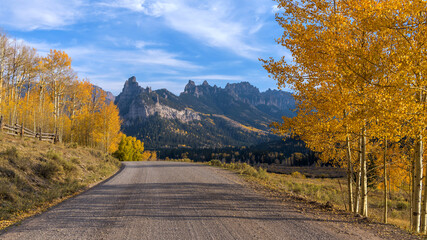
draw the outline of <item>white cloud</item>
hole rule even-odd
[[[46,56],[50,51],[50,49],[58,49],[56,48],[60,45],[56,44],[51,44],[43,41],[37,42],[28,41],[20,38],[19,38],[15,40],[17,41],[17,42],[25,45],[36,49],[38,54],[42,56]]]
[[[145,49],[137,51],[120,51],[112,53],[110,57],[114,61],[119,61],[123,63],[126,63],[134,65],[157,65],[176,68],[185,69],[200,69],[203,68],[188,61],[181,60],[177,54],[164,51],[160,49]]]
[[[157,1],[151,0],[117,0],[113,2],[103,2],[104,6],[123,8],[136,12],[140,12],[153,17],[159,17],[163,19],[168,27],[188,35],[208,46],[223,48],[235,53],[246,58],[257,59],[258,54],[262,49],[249,41],[249,37],[259,31],[263,26],[263,24],[256,15],[265,14],[265,11],[260,11],[259,5],[253,3],[258,1],[252,1],[252,7],[245,7],[249,4],[246,0],[240,4],[233,2],[221,0],[215,1],[177,0],[161,0]],[[241,11],[248,11],[244,14],[239,14]]]
[[[111,42],[114,46],[119,47],[130,47],[139,49],[143,49],[149,47],[153,47],[164,46],[165,44],[154,42],[149,41],[137,40],[126,37],[113,37],[108,35],[103,37],[103,40]]]
[[[81,17],[80,9],[83,5],[82,0],[4,0],[0,0],[0,24],[2,25],[9,26],[16,29],[29,31],[37,29],[58,29],[72,24]]]

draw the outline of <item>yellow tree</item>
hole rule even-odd
[[[95,140],[101,147],[105,152],[114,153],[117,149],[117,147],[120,140],[120,129],[121,123],[118,110],[114,103],[110,102],[109,104],[104,103],[101,108],[99,112],[96,113],[95,118],[96,125]]]
[[[310,142],[311,149],[321,149],[324,153],[334,154],[331,148],[344,145],[345,155],[348,172],[349,206],[357,212],[357,207],[352,208],[351,196],[352,192],[351,174],[352,152],[351,139],[360,138],[360,153],[359,162],[361,183],[356,182],[356,188],[361,187],[360,196],[362,203],[359,210],[362,215],[368,216],[367,191],[367,149],[371,139],[398,136],[398,128],[390,128],[390,122],[395,121],[397,126],[402,126],[403,119],[401,115],[406,106],[392,97],[406,97],[406,91],[401,91],[402,83],[389,75],[394,74],[393,61],[389,57],[395,45],[395,40],[383,26],[384,22],[383,16],[396,6],[396,2],[392,1],[375,2],[367,0],[353,1],[294,0],[284,1],[279,0],[279,7],[284,8],[284,13],[277,15],[276,19],[284,30],[283,36],[277,42],[290,50],[293,58],[290,64],[283,58],[277,61],[273,59],[263,61],[266,69],[278,83],[279,87],[288,87],[293,89],[298,104],[298,116],[291,125],[291,130]],[[323,141],[308,135],[320,135],[329,136]],[[356,189],[356,206],[359,193]],[[280,130],[287,130],[286,124]],[[332,154],[329,158],[337,158]]]
[[[62,113],[61,111],[64,107],[63,103],[67,86],[69,86],[74,78],[74,74],[71,67],[71,59],[65,52],[61,51],[54,50],[50,50],[50,53],[46,57],[42,58],[43,64],[47,71],[47,85],[49,89],[51,99],[53,103],[54,109],[53,113],[54,121],[54,129],[57,133],[60,126],[59,119]]]

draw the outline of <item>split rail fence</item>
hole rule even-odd
[[[19,124],[10,125],[8,124],[4,124],[2,118],[0,118],[0,130],[4,132],[5,134],[23,137],[37,138],[41,141],[46,141],[54,143],[58,143],[58,138],[57,134],[53,133],[43,133],[40,128],[35,132]]]

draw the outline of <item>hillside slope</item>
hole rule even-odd
[[[74,145],[53,144],[39,141],[33,138],[29,139],[9,136],[0,132],[0,229],[48,207],[52,204],[81,190],[92,184],[102,180],[110,176],[118,170],[120,163],[115,159],[105,155],[100,151],[88,148],[78,147]]]

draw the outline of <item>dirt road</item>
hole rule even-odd
[[[40,215],[23,221],[20,225],[9,228],[0,235],[0,239],[159,239],[354,239],[380,239],[371,231],[363,230],[344,221],[326,220],[310,217],[285,204],[264,197],[241,184],[238,177],[227,171],[207,166],[187,163],[163,162],[126,162],[121,172],[106,182],[74,198],[68,200]]]

